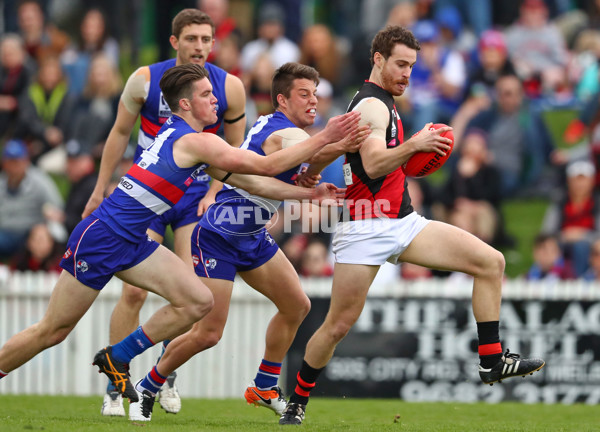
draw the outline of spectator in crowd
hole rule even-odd
[[[412,70],[409,97],[413,112],[409,127],[405,126],[412,133],[418,131],[428,122],[441,123],[449,123],[458,108],[463,97],[463,93],[466,82],[466,67],[463,57],[457,52],[441,45],[440,32],[436,22],[429,20],[423,20],[416,24],[413,31],[421,46],[418,60]],[[405,115],[403,119],[403,125],[407,119]]]
[[[302,257],[304,251],[306,247],[308,241],[308,237],[304,234],[300,233],[295,233],[288,236],[283,236],[283,239],[281,243],[281,249],[287,258],[293,266],[298,273],[301,267]]]
[[[506,45],[503,34],[496,30],[486,30],[479,40],[476,56],[470,64],[465,94],[465,99],[451,121],[455,142],[460,144],[465,127],[474,116],[484,110],[489,109],[495,98],[495,85],[497,80],[501,76],[515,73],[513,65],[508,56]]]
[[[496,81],[495,92],[495,103],[488,109],[479,113],[469,123],[466,129],[475,128],[488,131],[488,147],[492,155],[492,165],[499,170],[502,178],[502,197],[508,197],[516,193],[522,186],[534,184],[539,177],[547,159],[549,143],[547,132],[541,121],[540,117],[530,110],[523,89],[520,79],[514,75],[506,75],[501,77]]]
[[[543,0],[524,0],[519,8],[519,20],[506,30],[506,36],[508,51],[518,74],[525,84],[525,91],[529,97],[536,98],[555,90],[565,82],[566,66],[569,58],[564,38],[556,26],[549,21],[549,9]]]
[[[71,45],[62,53],[61,60],[67,77],[69,82],[69,92],[74,95],[78,96],[83,90],[86,84],[88,73],[92,59],[96,55],[102,54],[117,68],[119,64],[120,49],[117,41],[112,37],[108,33],[106,18],[100,9],[92,8],[87,11],[81,20],[79,36],[77,42]]]
[[[597,238],[592,244],[590,249],[589,264],[588,268],[582,276],[583,279],[587,281],[600,281],[600,239]]]
[[[600,62],[600,31],[597,29],[589,29],[581,32],[577,37],[574,43],[573,50],[573,57],[569,67],[569,79],[574,83],[577,99],[584,104],[596,95],[600,89],[599,77],[600,69],[597,64]]]
[[[220,57],[222,45],[225,43],[235,42],[236,45],[241,45],[243,40],[242,34],[234,18],[229,15],[229,0],[197,0],[197,7],[211,17],[215,25],[214,45],[207,59],[208,62],[216,64],[231,73],[230,71],[219,64],[217,60]]]
[[[595,177],[595,167],[589,160],[580,160],[571,163],[566,167],[567,184],[564,196],[552,203],[547,210],[543,221],[542,232],[557,236],[567,259],[571,261],[575,274],[578,278],[586,271],[589,261],[590,246],[592,239],[600,230],[600,202],[594,189]]]
[[[92,155],[99,159],[103,148],[104,143],[116,118],[120,96],[123,86],[122,78],[117,67],[104,55],[98,54],[91,61],[86,85],[81,95],[75,102],[75,106],[70,134],[72,138],[80,141],[90,148]]]
[[[65,49],[69,42],[69,36],[51,23],[47,22],[42,8],[39,2],[35,0],[25,0],[19,2],[17,13],[20,33],[25,42],[26,52],[38,63],[44,58],[50,55],[55,56],[59,56]]]
[[[412,28],[417,21],[419,16],[417,8],[417,2],[410,0],[373,0],[369,1],[362,1],[358,18],[359,24],[357,28],[352,28],[350,34],[352,49],[352,53],[361,52],[369,52],[371,42],[376,33],[380,30],[384,22],[388,25],[397,25],[407,28]],[[349,60],[352,66],[349,71],[353,76],[349,78],[352,82],[360,82],[364,76],[368,76],[371,69],[371,65],[368,56],[360,55],[349,55]],[[405,111],[404,106],[397,106],[400,110]],[[404,101],[404,98],[399,98],[396,103]]]
[[[70,183],[70,189],[66,199],[65,210],[65,227],[69,235],[75,227],[81,220],[81,216],[85,208],[85,206],[95,186],[97,178],[95,162],[91,152],[91,146],[85,144],[75,139],[71,139],[66,144],[67,161],[66,166],[66,171],[67,177]]]
[[[580,136],[586,136],[588,147],[584,151],[589,152],[590,157],[594,164],[596,173],[595,185],[600,187],[600,91],[589,101],[583,106],[580,112],[578,120],[580,124],[578,127],[582,129],[577,134]],[[559,162],[563,162],[569,158],[569,155],[557,157]],[[576,154],[579,150],[574,151]],[[565,134],[569,131],[567,130]]]
[[[22,38],[15,34],[5,34],[0,40],[0,138],[10,134],[18,116],[19,101],[25,96],[29,84],[30,72],[26,65],[26,54]]]
[[[588,19],[588,28],[598,28],[600,25],[600,1],[596,0],[591,0],[586,2],[584,10]]]
[[[496,82],[500,76],[507,75],[516,73],[512,61],[509,59],[505,38],[502,32],[495,30],[488,30],[482,34],[477,47],[477,55],[475,63],[469,72],[468,89],[471,90],[473,86],[482,85],[483,89],[491,100],[494,96],[494,89]]]
[[[439,200],[446,206],[446,221],[473,234],[488,244],[493,244],[499,233],[499,227],[501,220],[501,179],[499,171],[490,164],[491,156],[487,146],[485,132],[477,130],[469,130],[465,136],[461,145],[459,159],[442,189]]]
[[[313,67],[318,70],[321,77],[329,81],[334,87],[334,89],[341,90],[337,85],[345,83],[340,79],[344,70],[347,69],[345,55],[341,50],[339,45],[330,29],[325,24],[316,24],[305,28],[300,45],[300,58],[299,62]]]
[[[333,268],[328,258],[328,246],[322,241],[317,239],[313,239],[309,241],[302,254],[299,274],[304,277],[331,277],[333,274]]]
[[[62,245],[56,242],[51,233],[48,227],[45,223],[38,223],[32,227],[28,234],[26,242],[23,248],[19,250],[11,260],[10,265],[11,270],[22,271],[39,271],[60,273],[61,269],[59,264],[62,256]]]
[[[540,281],[554,281],[572,279],[574,278],[574,274],[570,265],[564,257],[558,241],[554,235],[548,234],[538,234],[534,240],[533,251],[533,256],[534,262],[526,274],[526,279]]]
[[[64,149],[61,150],[58,146],[64,143],[72,120],[74,100],[68,93],[68,85],[65,79],[59,59],[55,56],[49,56],[41,59],[36,80],[29,86],[28,97],[24,98],[20,108],[18,130],[17,135],[31,142],[30,154],[33,162],[45,170],[51,172],[61,172],[64,168]],[[43,156],[45,160],[39,160]],[[48,154],[53,149],[52,153]]]
[[[418,19],[416,3],[411,0],[402,0],[400,1],[396,1],[389,11],[387,15],[386,25],[399,25],[408,28],[412,28]],[[373,36],[380,29],[381,25],[379,23],[373,30]],[[367,2],[362,3],[366,9],[372,9],[372,6]],[[371,36],[370,40],[365,42],[370,43]]]
[[[214,59],[214,64],[231,74],[241,79],[243,76],[241,68],[241,57],[242,41],[241,36],[236,33],[231,33],[230,35],[220,41],[219,49]]]
[[[412,0],[372,0],[370,1],[361,1],[359,12],[359,28],[354,30],[362,36],[368,36],[369,42],[381,28],[383,23],[388,19],[390,15],[400,16],[402,11],[405,13],[410,11],[416,22],[416,3]],[[403,6],[397,11],[393,11],[399,5]]]
[[[469,27],[479,36],[485,31],[492,27],[492,0],[486,0],[471,1],[467,0],[436,0],[433,4],[436,16],[444,16],[440,11],[447,11],[451,7],[460,13],[461,20],[466,21]]]
[[[449,4],[444,6],[436,8],[434,15],[434,19],[440,30],[440,40],[443,45],[450,49],[460,53],[466,60],[476,47],[478,39],[471,30],[463,25],[463,20],[459,11],[454,5]]]
[[[0,180],[0,257],[9,257],[15,253],[25,241],[29,231],[36,224],[50,221],[54,222],[51,228],[53,236],[59,241],[65,240],[66,234],[60,222],[63,218],[63,200],[53,180],[43,172],[31,165],[25,144],[19,140],[10,140],[5,144],[2,154]]]
[[[271,79],[275,71],[272,63],[267,53],[262,53],[256,60],[251,70],[243,73],[243,80],[248,96],[247,113],[248,125],[257,120],[261,116],[273,113],[270,91],[271,83]]]
[[[241,55],[241,65],[244,74],[248,73],[254,69],[256,62],[266,54],[273,70],[288,62],[295,62],[299,60],[300,56],[300,52],[299,47],[295,43],[284,36],[285,11],[278,3],[267,3],[260,8],[258,18],[258,29],[257,27],[258,38],[249,42],[243,47]]]

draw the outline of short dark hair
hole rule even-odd
[[[17,7],[17,11],[22,5],[27,4],[34,4],[38,6],[43,13],[43,8],[41,3],[40,0],[19,0],[16,5]]]
[[[539,232],[535,237],[533,242],[534,246],[534,247],[538,247],[544,244],[549,241],[557,242],[558,244],[558,240],[557,236],[551,233],[543,232]]]
[[[202,11],[198,9],[192,8],[182,9],[173,19],[172,24],[172,33],[178,40],[184,27],[193,24],[209,24],[212,29],[212,34],[214,38],[215,32],[215,26],[213,21],[209,15]]]
[[[209,77],[209,73],[204,67],[197,64],[190,63],[176,66],[169,69],[164,73],[159,84],[165,100],[169,106],[172,112],[179,112],[179,100],[183,98],[192,98],[193,84],[197,81]]]
[[[317,86],[319,83],[319,74],[315,68],[295,62],[288,62],[277,69],[274,73],[272,81],[271,94],[272,101],[274,109],[278,109],[279,104],[277,101],[277,94],[283,94],[284,97],[289,98],[293,87],[294,80],[299,79],[308,79],[313,81]]]
[[[372,67],[374,64],[374,56],[377,51],[387,60],[390,56],[393,49],[397,44],[402,44],[419,52],[421,48],[418,41],[410,30],[396,25],[389,25],[378,32],[372,41],[370,53],[370,60]]]

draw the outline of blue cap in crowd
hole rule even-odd
[[[419,42],[434,42],[438,40],[439,36],[439,29],[437,25],[434,21],[430,20],[421,20],[416,23],[412,31],[414,35]]]
[[[453,34],[455,38],[458,37],[462,30],[462,19],[460,13],[457,8],[451,5],[450,5],[439,8],[436,12],[434,16],[435,21],[440,28],[446,28],[450,30]]]
[[[21,140],[12,139],[7,142],[4,147],[2,155],[3,159],[20,159],[27,158],[28,154],[27,149],[25,143]]]

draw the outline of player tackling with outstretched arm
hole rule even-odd
[[[131,133],[138,116],[141,120],[135,159],[152,143],[159,129],[172,113],[162,94],[159,83],[164,72],[173,66],[189,63],[199,64],[207,69],[214,93],[218,100],[216,121],[205,126],[204,131],[216,133],[222,124],[225,140],[236,148],[243,142],[245,130],[245,92],[242,80],[205,61],[215,43],[215,25],[207,14],[197,9],[189,8],[181,10],[173,19],[170,42],[176,53],[176,58],[138,68],[129,78],[121,98],[115,123],[107,139],[101,162],[97,183],[82,216],[87,217],[102,201],[110,179],[128,144]],[[213,180],[209,188],[210,177],[202,172],[190,186],[180,201],[172,208],[154,219],[148,229],[148,235],[154,240],[162,244],[167,225],[173,229],[173,251],[185,262],[192,266],[189,240],[194,226],[222,186],[221,182]],[[147,297],[148,292],[125,282],[122,289],[122,294],[114,309],[110,320],[109,343],[113,344],[121,340],[139,325],[139,313]],[[111,416],[126,416],[121,396],[109,382],[100,413]],[[182,405],[172,375],[160,393],[160,404],[167,412],[177,413]]]
[[[389,26],[377,33],[372,42],[370,56],[372,67],[370,76],[352,100],[348,110],[361,112],[361,123],[368,123],[373,131],[357,153],[348,153],[346,157],[347,188],[342,219],[337,225],[333,241],[335,264],[330,307],[324,322],[307,343],[303,364],[297,375],[297,385],[279,423],[297,425],[303,422],[310,393],[314,388],[318,377],[333,355],[335,347],[345,336],[361,314],[369,288],[381,265],[387,262],[408,262],[426,267],[467,273],[474,278],[472,304],[479,337],[480,377],[484,383],[493,383],[509,377],[526,375],[542,368],[545,363],[540,359],[523,359],[512,353],[503,354],[499,336],[499,320],[502,285],[505,263],[503,255],[476,237],[454,226],[425,219],[412,209],[402,165],[418,151],[445,153],[449,148],[449,139],[440,136],[448,127],[432,130],[426,125],[420,133],[403,143],[403,128],[394,103],[394,97],[402,95],[407,87],[420,45],[410,31],[398,26]]]
[[[174,67],[165,72],[160,83],[164,96],[174,115],[161,128],[154,143],[142,153],[111,195],[73,230],[61,263],[63,270],[52,293],[46,313],[40,321],[10,338],[0,349],[0,378],[28,361],[40,352],[63,341],[92,304],[101,290],[113,275],[161,296],[169,302],[150,317],[147,321],[119,343],[102,349],[95,355],[94,362],[124,396],[137,402],[138,396],[129,379],[127,366],[131,359],[158,342],[176,337],[186,331],[212,309],[214,300],[210,291],[195,274],[192,268],[170,251],[147,236],[146,230],[152,219],[168,210],[178,201],[202,168],[217,178],[224,179],[225,171],[272,176],[294,167],[330,143],[336,142],[358,130],[359,113],[331,118],[323,132],[302,143],[267,156],[232,147],[214,134],[201,133],[204,127],[216,121],[216,102],[206,69],[193,63]],[[310,189],[293,186],[272,178],[234,175],[226,181],[272,199],[334,199],[338,190],[332,185]]]
[[[194,230],[191,243],[196,273],[213,294],[215,301],[214,309],[186,333],[170,342],[156,366],[136,384],[139,401],[129,405],[129,420],[150,421],[156,395],[170,374],[196,354],[217,344],[221,338],[227,319],[236,273],[240,275],[250,286],[270,299],[279,309],[267,327],[265,352],[255,378],[245,392],[246,402],[266,407],[281,415],[287,403],[277,385],[282,362],[302,321],[310,310],[310,302],[302,288],[297,274],[292,265],[266,230],[265,225],[277,210],[281,201],[270,200],[248,193],[246,188],[227,187],[218,194],[215,204],[208,209]],[[263,155],[272,155],[312,138],[303,129],[313,124],[316,117],[318,73],[314,68],[297,63],[285,63],[274,73],[271,90],[275,113],[260,117],[250,131],[241,148]],[[347,151],[356,151],[370,131],[367,126],[336,144],[328,146],[306,160],[310,163],[328,164]],[[301,170],[300,164],[276,176],[280,180],[293,185]],[[230,215],[251,215],[231,219]]]

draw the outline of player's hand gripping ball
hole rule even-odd
[[[454,138],[453,133],[451,130],[441,134],[441,136],[451,139],[450,148],[446,153],[445,157],[435,152],[417,152],[404,164],[403,169],[406,176],[413,177],[423,177],[433,173],[443,166],[450,156],[452,152],[454,144]],[[447,125],[442,123],[437,123],[430,126],[430,130],[435,130],[443,127],[447,127]],[[416,136],[420,131],[415,134]]]

